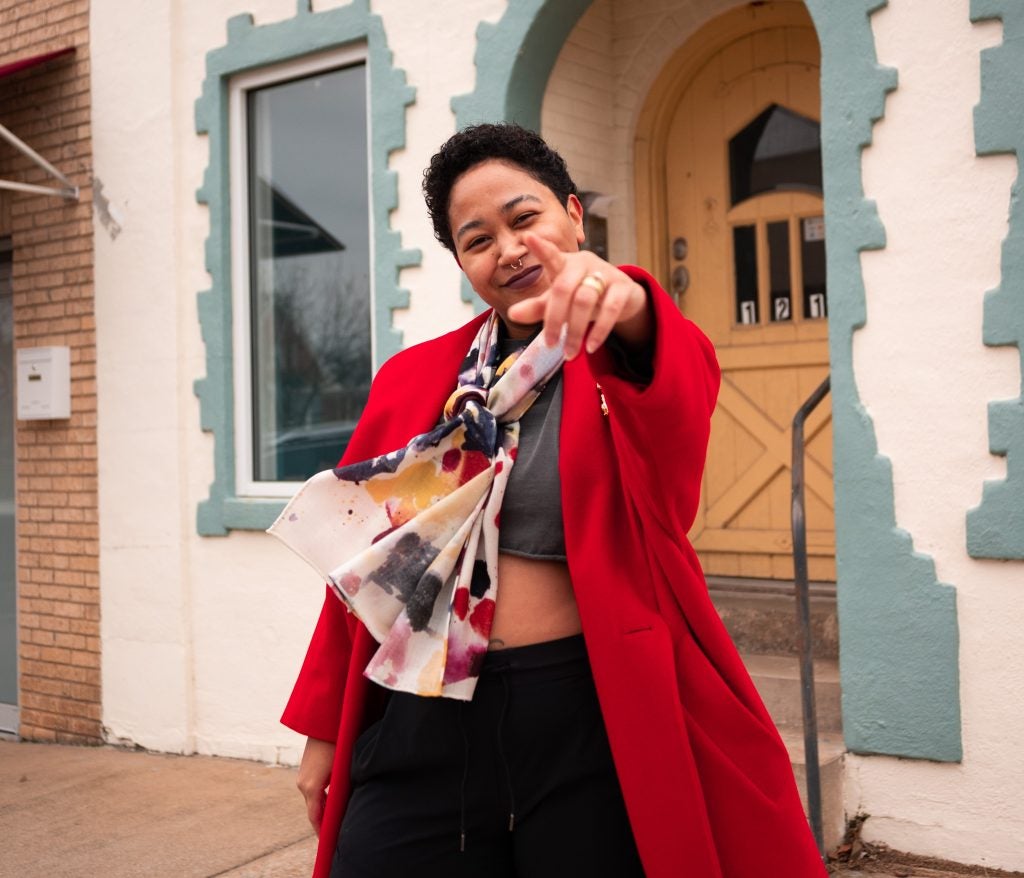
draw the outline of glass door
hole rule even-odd
[[[9,237],[0,237],[0,735],[16,734],[18,724],[17,697],[18,693],[17,656],[16,584],[14,469],[14,374],[13,311],[11,277],[11,241]]]

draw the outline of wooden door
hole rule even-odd
[[[749,14],[749,32],[734,31],[682,85],[667,122],[664,154],[667,255],[670,283],[685,314],[699,324],[715,344],[724,375],[713,423],[701,509],[690,536],[709,575],[792,579],[791,504],[791,418],[829,371],[819,127],[819,46],[807,13],[799,4],[786,4],[787,16]],[[811,578],[821,580],[835,578],[830,409],[826,400],[807,424],[807,511]]]

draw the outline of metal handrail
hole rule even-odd
[[[821,782],[814,680],[812,635],[811,628],[805,507],[804,449],[804,422],[830,390],[830,375],[815,390],[794,415],[792,427],[792,532],[794,567],[794,581],[799,639],[802,718],[803,722],[808,812],[811,826],[819,852],[824,860],[826,855],[824,843],[821,798]]]

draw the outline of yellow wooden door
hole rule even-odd
[[[786,4],[790,14],[763,19],[751,13],[749,32],[731,36],[683,85],[667,128],[664,156],[669,273],[683,312],[701,326],[715,344],[723,372],[722,390],[714,417],[701,508],[690,536],[709,575],[791,579],[791,420],[797,409],[829,372],[820,149],[819,47],[813,27],[801,5]],[[807,423],[807,512],[811,578],[825,581],[835,578],[830,409],[826,400]]]

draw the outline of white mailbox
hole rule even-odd
[[[70,378],[70,349],[66,346],[19,348],[16,353],[17,375],[17,418],[23,420],[45,420],[70,418],[71,410]]]

